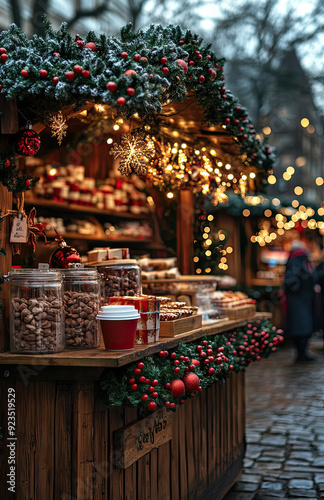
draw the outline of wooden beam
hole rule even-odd
[[[0,352],[8,350],[9,346],[9,283],[3,283],[0,293],[1,314],[0,317]],[[12,264],[12,255],[11,246],[9,242],[10,225],[8,216],[2,220],[0,235],[0,248],[4,248],[7,254],[3,255],[0,255],[0,268],[1,276],[8,273]],[[0,205],[1,215],[4,215],[8,210],[12,209],[12,195],[0,182]]]
[[[191,190],[180,190],[179,197],[179,202],[177,214],[177,256],[179,268],[182,274],[187,275],[194,274],[193,255],[194,251],[193,246],[194,234],[193,236],[194,213],[194,198]]]

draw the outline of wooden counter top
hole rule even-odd
[[[251,321],[271,318],[271,313],[257,313],[252,317],[234,320],[222,320],[217,322],[204,325],[199,329],[170,338],[165,337],[158,342],[144,346],[136,344],[135,348],[129,351],[117,351],[111,352],[107,351],[103,348],[99,348],[83,350],[75,350],[69,349],[59,353],[53,354],[34,355],[30,354],[13,354],[9,352],[0,353],[0,365],[33,365],[83,367],[119,367],[133,362],[162,350],[167,350],[178,345],[181,342],[190,342],[207,335],[213,335],[223,333],[244,325]]]

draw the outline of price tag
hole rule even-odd
[[[13,243],[26,243],[28,240],[28,231],[27,216],[22,216],[20,217],[18,216],[13,218],[10,236],[10,242]]]

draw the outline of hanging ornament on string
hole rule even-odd
[[[68,245],[65,241],[59,234],[55,229],[56,236],[55,240],[57,243],[57,247],[50,256],[49,263],[50,268],[69,268],[71,264],[77,263],[81,263],[81,257],[78,251],[74,248]]]
[[[51,131],[51,133],[52,137],[56,137],[59,145],[61,145],[62,142],[67,133],[68,126],[66,122],[67,121],[61,111],[60,111],[56,114],[49,114],[47,117]]]
[[[27,121],[26,126],[24,130],[20,131],[16,134],[16,138],[15,149],[18,154],[24,156],[34,156],[39,150],[41,146],[41,141],[37,133],[32,129],[32,125],[30,121]]]
[[[120,144],[115,144],[108,153],[114,157],[114,159],[121,158],[118,169],[122,174],[127,176],[134,172],[139,175],[143,175],[147,172],[148,163],[151,157],[154,156],[154,145],[152,148],[152,142],[148,143],[146,142],[144,132],[136,132],[128,134],[122,134]]]

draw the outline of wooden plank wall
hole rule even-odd
[[[97,394],[96,382],[46,380],[46,370],[29,379],[27,384],[12,369],[8,377],[1,377],[0,388],[0,427],[5,431],[0,443],[0,497],[4,500],[13,498],[6,486],[8,469],[7,432],[7,394],[9,386],[15,389],[17,406],[16,500],[127,500],[182,500],[221,499],[235,481],[241,469],[244,450],[244,374],[232,374],[226,384],[215,384],[181,406],[173,416],[173,439],[149,453],[125,470],[114,468],[113,431],[137,420],[137,409],[106,409]]]

